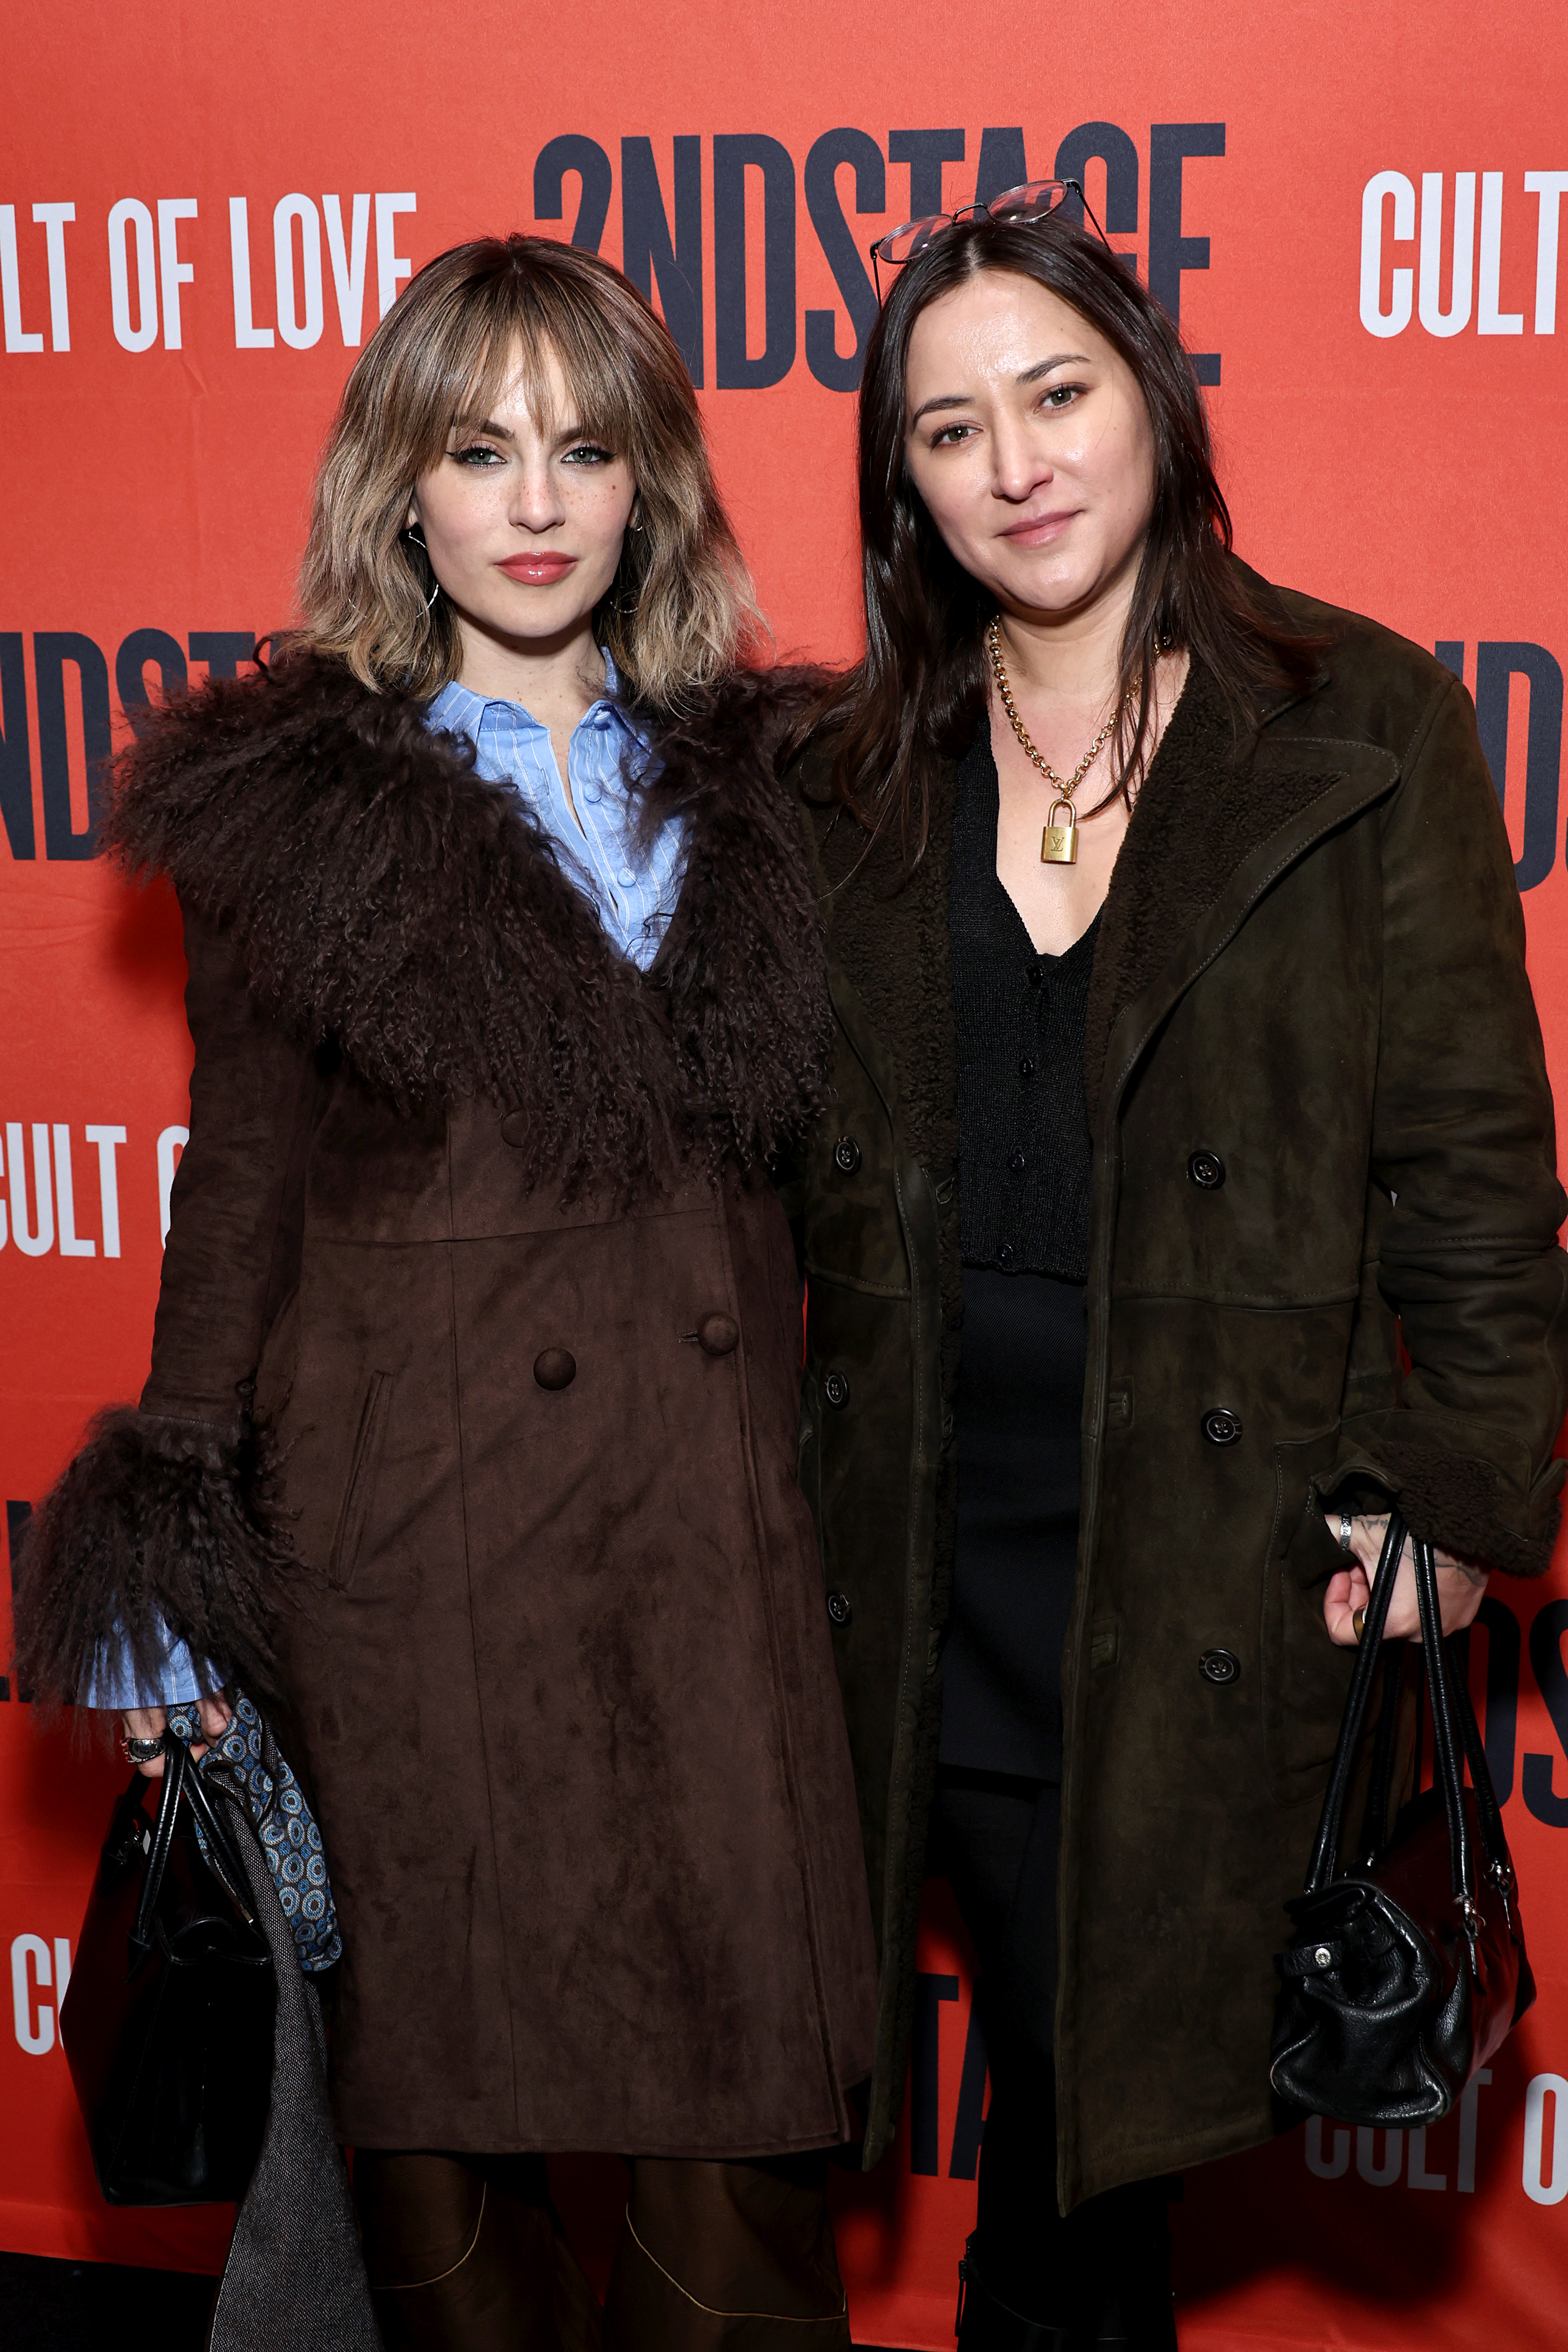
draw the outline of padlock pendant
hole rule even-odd
[[[1076,864],[1078,853],[1078,827],[1074,807],[1069,800],[1059,798],[1051,805],[1042,836],[1041,862],[1070,865]],[[1068,821],[1065,824],[1054,822],[1061,809],[1067,812]]]

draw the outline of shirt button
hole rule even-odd
[[[590,804],[600,803],[603,796],[601,787],[594,782],[582,786],[582,798]]]
[[[635,885],[636,879],[635,872],[629,869],[622,869],[618,876],[619,884],[623,887],[629,887]]]
[[[1010,1170],[1016,1173],[1023,1171],[1026,1166],[1026,1156],[1021,1150],[1013,1153],[1009,1161]]]
[[[1019,1068],[1020,1076],[1026,1080],[1032,1077],[1036,1071],[1036,1062],[1032,1057],[1025,1056],[1020,1060]]]

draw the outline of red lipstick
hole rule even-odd
[[[550,585],[561,581],[575,565],[579,559],[564,553],[540,551],[535,552],[521,552],[499,563],[497,567],[512,579],[523,584]]]

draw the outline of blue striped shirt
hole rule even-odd
[[[426,717],[431,731],[462,734],[474,743],[479,772],[489,780],[512,785],[560,851],[563,871],[589,900],[615,947],[645,971],[651,965],[679,895],[684,867],[685,832],[679,819],[667,821],[646,845],[638,840],[639,801],[626,783],[644,773],[651,747],[614,699],[618,678],[605,654],[605,696],[594,703],[574,729],[568,752],[569,797],[547,729],[515,701],[487,698],[454,682],[431,699]],[[77,1704],[102,1709],[172,1706],[195,1698],[200,1678],[186,1644],[170,1640],[164,1632],[165,1665],[151,1686],[139,1684],[123,1646],[100,1651]]]
[[[684,864],[684,825],[679,819],[667,821],[646,844],[638,839],[640,796],[628,787],[645,772],[651,748],[614,698],[619,682],[608,654],[605,655],[605,695],[592,705],[573,731],[567,762],[570,793],[560,772],[548,729],[515,701],[488,698],[454,681],[429,703],[426,722],[434,730],[462,734],[475,745],[479,772],[489,780],[510,784],[557,846],[565,873],[594,906],[605,932],[619,951],[645,971],[651,965],[679,896]]]

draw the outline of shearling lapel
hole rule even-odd
[[[1180,995],[1232,936],[1262,892],[1319,838],[1393,786],[1398,769],[1391,755],[1364,745],[1289,734],[1276,719],[1237,736],[1217,684],[1205,670],[1194,667],[1139,795],[1112,876],[1095,959],[1086,1027],[1084,1074],[1093,1130],[1098,1141],[1144,1047]]]
[[[708,698],[699,715],[662,734],[653,799],[685,816],[689,854],[681,898],[653,972],[646,978],[610,948],[596,917],[509,786],[487,783],[448,739],[433,739],[413,698],[367,690],[335,662],[295,654],[256,680],[220,681],[160,716],[123,761],[105,845],[133,870],[165,873],[184,903],[229,929],[255,994],[282,1025],[314,1046],[330,1044],[366,1083],[406,1109],[474,1092],[528,1117],[519,1176],[627,1195],[658,1183],[677,1160],[756,1161],[786,1142],[820,1102],[830,1020],[822,966],[821,920],[792,809],[772,775],[768,683],[739,677]]]

